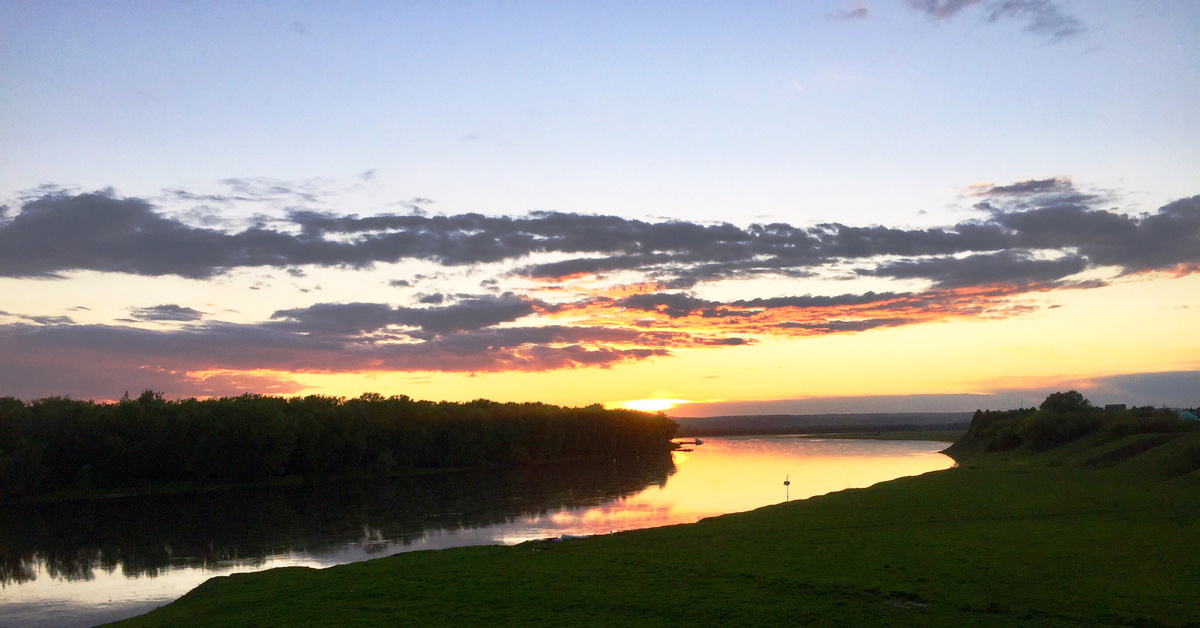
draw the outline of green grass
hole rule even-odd
[[[1200,626],[1200,431],[1171,435],[1150,447],[1141,434],[1107,442],[1087,439],[1037,455],[1012,453],[977,457],[949,470],[682,525],[557,543],[537,542],[510,547],[478,547],[412,553],[320,570],[293,568],[215,578],[168,606],[121,624],[127,626],[507,625],[518,626],[708,625],[881,626]]]

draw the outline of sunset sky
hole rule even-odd
[[[168,396],[405,394],[423,399],[625,404],[686,416],[742,413],[964,410],[1034,404],[1051,391],[1078,388],[1097,403],[1200,406],[1200,1],[906,0],[775,2],[321,2],[0,2],[0,396],[110,399],[152,388]]]

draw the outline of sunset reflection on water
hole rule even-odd
[[[694,451],[678,451],[673,454],[677,472],[662,486],[650,486],[638,494],[586,509],[570,509],[513,522],[496,540],[508,544],[563,534],[588,535],[693,522],[709,516],[746,511],[790,499],[795,500],[849,488],[861,488],[892,479],[953,467],[953,460],[939,452],[948,444],[939,442],[819,439],[797,436],[705,437],[701,446],[686,445]],[[785,478],[791,479],[789,488],[783,485]]]

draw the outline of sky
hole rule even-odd
[[[927,0],[775,2],[0,2],[0,396],[112,400],[150,388],[173,398],[258,394],[357,396],[366,392],[459,402],[473,399],[662,409],[675,416],[809,412],[956,411],[1034,404],[1051,391],[1078,388],[1096,403],[1200,406],[1200,1]]]

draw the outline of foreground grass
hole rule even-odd
[[[678,526],[569,541],[417,552],[321,570],[292,568],[214,578],[172,604],[121,626],[337,625],[610,625],[1045,626],[1200,626],[1200,472],[1190,466],[1200,448],[1200,432],[1174,435],[1138,435],[1114,442],[1082,442],[1042,454],[981,457],[950,470]]]

